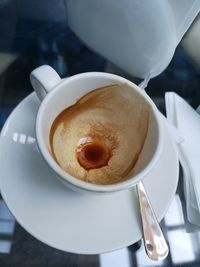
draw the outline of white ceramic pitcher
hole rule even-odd
[[[122,69],[132,75],[136,77],[149,79],[161,73],[167,66],[170,62],[177,46],[183,36],[200,10],[200,0],[153,0],[149,1],[145,0],[81,0],[66,0],[68,20],[70,27],[78,36],[82,40],[91,48]]]

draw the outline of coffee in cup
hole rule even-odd
[[[155,105],[145,92],[140,89],[137,85],[122,77],[113,74],[97,72],[90,72],[75,75],[62,80],[59,76],[50,66],[44,65],[32,71],[30,77],[31,83],[37,95],[41,102],[37,115],[35,127],[36,131],[36,138],[39,150],[45,161],[55,174],[55,179],[57,178],[67,186],[73,189],[84,190],[84,192],[106,193],[129,189],[145,178],[148,173],[153,169],[159,158],[163,145],[163,133],[162,120],[158,111]]]
[[[55,160],[62,169],[71,175],[81,180],[95,184],[102,185],[114,184],[127,179],[129,173],[133,170],[142,150],[147,135],[149,119],[149,106],[138,93],[126,84],[112,84],[107,86],[93,90],[80,98],[75,104],[62,111],[55,119],[51,127],[49,138],[50,138],[50,146],[51,152]]]

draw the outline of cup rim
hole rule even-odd
[[[160,153],[162,149],[163,139],[163,129],[161,120],[159,120],[159,113],[154,103],[148,95],[141,89],[137,85],[123,77],[113,74],[101,72],[87,72],[78,74],[72,76],[61,80],[61,82],[54,87],[47,95],[41,103],[39,107],[36,119],[36,138],[40,152],[47,163],[61,179],[64,183],[66,182],[80,189],[84,189],[85,191],[100,192],[104,193],[109,192],[113,192],[122,190],[130,188],[134,186],[148,174],[157,161],[159,157]],[[158,130],[158,139],[155,151],[151,160],[147,164],[144,169],[134,176],[123,181],[114,184],[104,185],[99,185],[86,182],[75,177],[69,174],[62,169],[55,161],[52,157],[42,137],[41,129],[42,117],[47,105],[49,100],[63,87],[63,85],[73,81],[79,78],[94,78],[98,76],[103,78],[107,77],[113,79],[113,82],[125,83],[129,86],[137,90],[140,95],[145,98],[150,105],[156,121]]]

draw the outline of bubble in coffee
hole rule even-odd
[[[138,159],[143,147],[147,135],[149,120],[149,107],[140,95],[136,91],[124,84],[116,84],[96,89],[85,95],[73,105],[65,109],[57,116],[52,125],[50,132],[50,146],[53,157],[63,170],[75,177],[81,180],[91,183],[101,185],[105,185],[117,183],[127,179],[129,172],[132,171]]]

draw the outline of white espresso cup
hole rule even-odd
[[[148,95],[136,85],[128,80],[117,75],[100,72],[90,72],[78,74],[65,79],[61,79],[54,69],[47,65],[44,65],[33,70],[30,75],[30,81],[38,97],[41,101],[36,120],[36,138],[39,149],[43,157],[49,166],[55,173],[55,177],[59,178],[64,184],[70,187],[87,191],[104,193],[109,192],[113,192],[128,189],[134,186],[150,172],[158,160],[163,146],[163,133],[162,120],[160,114],[155,105]],[[126,84],[134,90],[138,92],[143,100],[150,106],[151,119],[149,123],[147,135],[145,142],[137,163],[134,169],[134,174],[127,179],[117,183],[108,185],[98,185],[83,181],[71,175],[63,170],[57,163],[52,156],[49,141],[49,135],[52,124],[57,116],[66,108],[74,104],[83,96],[93,90],[98,88],[107,86],[112,84]]]

